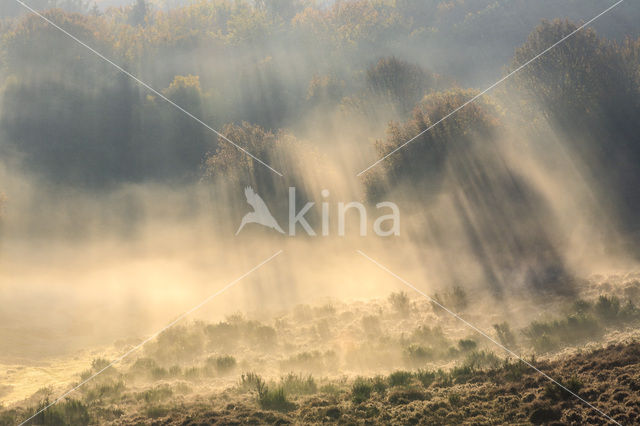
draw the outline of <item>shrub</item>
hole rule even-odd
[[[555,402],[562,400],[568,399],[573,396],[571,393],[554,383],[548,383],[545,387],[543,395],[547,398]],[[575,394],[577,394],[583,388],[583,384],[578,377],[574,375],[567,380],[563,385],[567,389]]]
[[[277,340],[277,332],[275,328],[270,326],[262,325],[256,329],[256,342],[264,347],[271,347],[275,345]]]
[[[476,349],[477,345],[477,344],[474,340],[470,339],[462,339],[458,341],[458,346],[462,352],[468,352]]]
[[[454,286],[453,290],[451,292],[449,297],[451,301],[450,305],[457,311],[461,311],[465,309],[468,305],[468,301],[466,291],[462,287],[458,286]]]
[[[91,418],[89,414],[87,406],[81,402],[76,400],[70,399],[71,400],[62,401],[37,414],[31,421],[31,424],[50,426],[66,425],[73,426],[83,426],[91,423]],[[38,406],[31,411],[35,413],[43,409],[51,404],[47,397]]]
[[[388,385],[386,380],[383,376],[377,375],[379,376],[375,376],[372,380],[372,386],[374,391],[379,394],[384,394],[386,391]]]
[[[115,381],[111,379],[107,381],[93,386],[85,390],[84,397],[87,402],[105,399],[110,399],[112,400],[118,398],[126,388],[124,381]]]
[[[142,374],[147,375],[151,375],[152,370],[159,368],[155,360],[150,358],[139,358],[130,368],[130,372],[135,375],[139,375]]]
[[[412,363],[422,363],[426,361],[430,360],[434,358],[434,352],[432,348],[426,347],[422,345],[416,344],[412,344],[404,349],[405,357]]]
[[[152,404],[160,402],[169,398],[173,395],[173,391],[170,387],[165,385],[166,386],[160,386],[141,392],[136,395],[136,399],[143,401],[147,404]]]
[[[106,359],[102,358],[97,358],[92,360],[92,369],[96,372],[106,369],[110,366],[111,362]]]
[[[242,389],[255,391],[257,395],[257,401],[262,408],[280,411],[287,411],[294,408],[294,404],[287,399],[284,386],[279,386],[274,389],[270,389],[259,375],[253,372],[242,373],[240,385]],[[291,379],[290,385],[295,380]]]
[[[450,386],[453,382],[458,383],[464,383],[471,379],[474,373],[474,371],[472,367],[468,365],[461,366],[457,366],[452,369],[449,374],[449,381],[442,381]]]
[[[468,366],[472,370],[491,369],[495,369],[500,366],[501,360],[495,354],[491,352],[481,351],[474,351],[469,353],[465,359],[464,366]]]
[[[300,395],[313,394],[317,392],[317,386],[314,379],[311,375],[306,376],[289,373],[289,374],[281,378],[281,387],[285,390],[286,394],[293,395]]]
[[[389,375],[388,379],[391,387],[398,386],[405,386],[410,383],[412,376],[411,372],[405,371],[395,371]]]
[[[164,368],[160,367],[156,367],[151,370],[151,377],[155,380],[159,380],[167,377],[168,375],[168,371]]]
[[[436,377],[436,373],[428,370],[420,369],[414,374],[414,375],[419,382],[426,388],[428,387],[435,381]]]
[[[427,344],[434,352],[434,357],[438,358],[443,357],[448,357],[449,355],[448,351],[443,350],[451,344],[445,336],[441,328],[439,327],[430,327],[426,325],[422,325],[413,330],[411,338],[415,341]],[[439,350],[434,348],[440,348]]]
[[[351,388],[352,401],[357,404],[359,404],[369,399],[373,390],[373,386],[371,382],[364,378],[357,378],[354,382]]]
[[[409,313],[410,309],[410,300],[407,294],[403,291],[397,292],[392,293],[389,297],[389,301],[394,309],[401,315],[405,316]]]
[[[342,391],[338,385],[331,383],[327,383],[329,384],[322,385],[320,388],[320,392],[329,395],[338,396]]]
[[[561,320],[556,320],[544,322],[534,321],[528,327],[523,330],[523,333],[530,341],[535,350],[541,352],[549,351],[557,348],[564,344],[571,344],[599,336],[603,331],[602,327],[594,317],[589,314],[581,313],[574,313]]]
[[[80,377],[81,381],[85,381],[92,377],[94,374],[92,369],[89,369],[82,372],[81,371]]]
[[[504,372],[505,370],[505,375],[507,379],[512,381],[516,381],[520,380],[530,367],[520,360],[513,362],[506,360],[503,366]]]
[[[424,400],[426,396],[420,389],[412,388],[399,388],[401,389],[396,389],[391,392],[388,398],[388,401],[393,404],[407,404],[411,402],[411,401]]]
[[[240,384],[241,388],[245,390],[255,390],[259,392],[260,389],[265,386],[263,379],[257,374],[253,372],[246,372],[241,375],[241,379]]]
[[[493,326],[496,332],[498,340],[502,344],[506,347],[512,349],[516,344],[515,337],[512,332],[507,322],[503,322],[499,324],[494,324]]]
[[[574,302],[573,306],[573,310],[578,313],[586,313],[592,310],[593,307],[591,302],[586,301],[581,299]]]
[[[170,410],[166,407],[160,406],[154,405],[156,406],[151,406],[146,408],[145,412],[147,417],[154,419],[166,416]]]
[[[441,369],[438,369],[435,374],[436,378],[436,382],[438,386],[444,387],[448,387],[452,385],[453,383],[453,375],[452,373],[455,369],[450,372],[445,371]]]
[[[231,349],[235,344],[238,337],[238,326],[235,324],[231,324],[228,322],[219,322],[221,323],[206,325],[205,332],[208,339],[208,347],[224,348],[227,350]]]
[[[456,407],[459,406],[462,400],[460,394],[454,393],[453,392],[448,395],[448,400],[450,404],[452,407]]]
[[[280,411],[286,411],[290,410],[294,408],[294,404],[287,399],[284,389],[281,387],[277,387],[272,390],[265,386],[260,390],[258,397],[258,401],[260,405],[263,409],[268,409]]]
[[[227,355],[225,356],[220,356],[215,358],[211,357],[207,359],[207,365],[215,367],[216,371],[221,374],[224,374],[229,372],[235,368],[237,363],[235,357]]]
[[[203,372],[204,373],[202,369],[197,367],[191,367],[184,370],[184,374],[185,378],[192,380],[197,379],[203,376]]]
[[[614,296],[609,297],[605,295],[601,295],[596,303],[595,308],[597,314],[603,319],[610,322],[618,320],[620,316],[621,306],[620,302],[618,298]]]
[[[441,306],[454,311],[459,312],[467,308],[468,304],[468,300],[466,292],[461,286],[455,286],[449,291],[445,292],[442,296],[436,293],[432,297],[432,303],[431,301],[432,308],[437,314],[441,314],[445,313]]]
[[[315,351],[302,352],[290,357],[280,363],[282,369],[292,369],[308,371],[329,369],[335,367],[335,362],[336,353],[330,350],[323,353],[317,350]]]
[[[163,363],[177,363],[185,361],[192,361],[200,356],[204,348],[205,341],[202,328],[194,326],[176,326],[165,330],[153,341],[148,343],[145,347],[145,351],[154,358]]]
[[[372,337],[379,336],[381,331],[380,326],[380,319],[376,316],[371,315],[365,316],[361,319],[362,325],[364,331],[367,336]]]

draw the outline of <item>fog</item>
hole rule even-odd
[[[637,110],[640,106],[638,9],[629,4],[582,31],[543,58],[364,173],[358,174],[603,9],[601,2],[542,2],[533,9],[528,2],[293,2],[165,2],[141,11],[127,2],[98,2],[99,14],[87,7],[48,10],[45,15],[279,172],[273,172],[40,19],[3,8],[0,117],[0,306],[0,361],[32,362],[110,346],[117,341],[145,338],[238,278],[242,279],[189,317],[213,323],[238,313],[266,321],[304,305],[371,303],[407,287],[356,252],[362,251],[427,294],[445,294],[458,286],[469,294],[473,313],[483,326],[509,319],[522,326],[556,302],[581,296],[589,276],[634,271],[637,267],[640,195]],[[236,236],[243,216],[251,210],[243,191],[249,185],[262,197],[285,234],[250,223]],[[375,219],[388,212],[375,206],[384,200],[399,205],[401,235],[382,237],[372,232]],[[308,202],[315,203],[306,217],[318,236],[308,236],[300,226],[289,236],[289,187],[296,188],[296,212]],[[359,236],[358,215],[348,212],[345,236],[338,235],[338,203],[361,202],[367,211],[367,236]],[[328,204],[329,236],[321,235],[322,202]],[[281,250],[280,254],[247,276],[243,275]]]

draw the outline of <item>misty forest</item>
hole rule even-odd
[[[639,424],[640,416],[640,5],[637,0],[3,0],[0,4],[0,425],[411,424]]]

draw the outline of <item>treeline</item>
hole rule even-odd
[[[544,2],[532,9],[529,2],[499,2],[477,1],[453,2],[406,0],[390,1],[357,0],[315,4],[296,0],[254,1],[193,1],[189,5],[164,11],[144,0],[138,0],[129,6],[102,11],[81,0],[41,0],[30,3],[36,8],[62,7],[45,12],[48,18],[137,75],[194,114],[219,130],[228,124],[246,122],[272,132],[293,126],[311,114],[338,109],[359,113],[377,122],[406,118],[425,94],[451,86],[454,81],[465,84],[465,72],[491,69],[498,76],[500,65],[490,53],[512,51],[501,42],[482,60],[468,56],[469,63],[460,64],[456,58],[467,57],[458,47],[478,45],[474,40],[492,27],[494,38],[482,40],[482,46],[492,46],[495,39],[524,40],[525,24],[496,35],[494,22],[525,16],[533,27],[540,16],[569,13],[587,16],[601,7],[597,2]],[[28,170],[55,182],[102,187],[129,181],[191,179],[198,177],[207,154],[217,152],[218,138],[124,76],[36,16],[23,16],[2,21],[2,115],[0,124],[2,152],[19,156]],[[617,25],[617,37],[633,31]],[[420,58],[433,58],[427,65]],[[12,8],[10,0],[2,7]]]

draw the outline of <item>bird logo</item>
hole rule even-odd
[[[246,214],[243,218],[240,226],[235,235],[238,235],[245,225],[251,223],[255,223],[274,229],[284,235],[284,232],[279,225],[260,196],[250,187],[245,187],[245,194],[247,202],[251,207],[252,205],[254,211]]]

